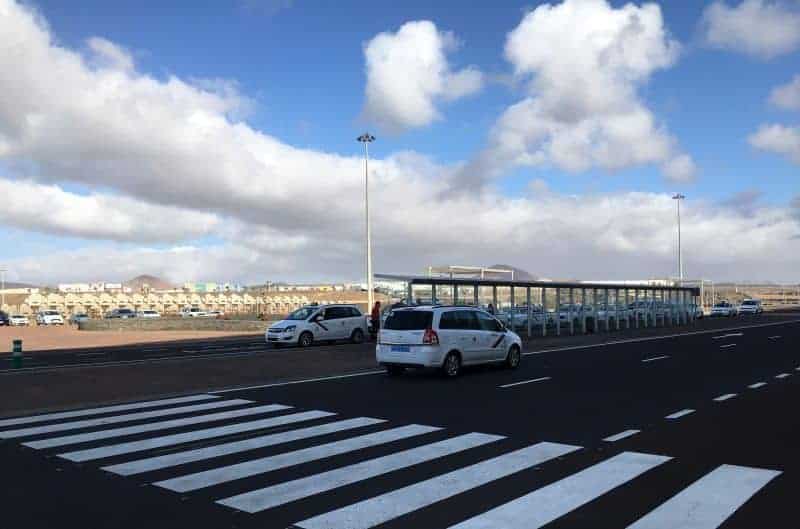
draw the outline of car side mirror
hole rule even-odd
[[[322,314],[318,314],[313,317],[313,321],[317,322],[322,321],[324,320],[324,316]]]

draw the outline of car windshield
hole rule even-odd
[[[402,310],[392,312],[387,319],[383,328],[390,330],[423,330],[432,327],[433,311],[406,310]]]
[[[746,300],[741,303],[744,305],[756,305],[756,302],[752,300]]]
[[[46,311],[42,314],[49,316],[55,315],[59,315],[60,314],[56,311]]]
[[[304,320],[308,318],[315,312],[318,310],[316,307],[305,307],[298,309],[291,313],[286,317],[286,320]]]

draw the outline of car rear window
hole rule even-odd
[[[388,317],[383,327],[388,330],[423,330],[432,327],[433,311],[407,310],[401,310],[399,311],[393,311]]]

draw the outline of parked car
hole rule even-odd
[[[381,330],[376,348],[376,361],[386,368],[389,375],[401,374],[406,368],[439,368],[448,377],[458,377],[462,366],[486,363],[503,363],[512,370],[520,365],[522,343],[520,337],[487,312],[478,308],[451,306],[426,306],[393,310]]]
[[[158,311],[149,309],[145,309],[138,312],[137,316],[141,318],[159,318],[162,316],[161,315]]]
[[[690,316],[693,312],[695,320],[696,319],[702,319],[705,315],[703,308],[703,307],[696,304],[690,304],[688,309]]]
[[[84,313],[79,313],[72,315],[69,319],[69,323],[76,325],[80,323],[81,322],[87,321],[90,319],[88,315]]]
[[[207,317],[214,318],[220,318],[224,316],[224,312],[220,310],[211,310],[213,311],[208,311],[206,314]]]
[[[181,317],[185,318],[198,317],[207,317],[207,312],[195,307],[185,307],[180,313]]]
[[[355,305],[337,304],[317,306],[319,305],[306,306],[296,310],[290,314],[284,319],[273,324],[265,332],[265,342],[279,346],[285,344],[295,344],[305,348],[315,342],[339,340],[349,340],[354,343],[362,343],[368,334],[367,319]]]
[[[40,311],[37,315],[36,322],[37,320],[37,325],[64,325],[64,320],[62,316],[58,311],[50,310],[46,310],[44,311]]]
[[[756,299],[744,299],[738,309],[740,314],[751,314],[755,315],[763,313],[763,307],[761,301]]]
[[[10,321],[9,317],[7,313],[3,311],[0,311],[0,326],[7,326],[11,324]]]
[[[26,326],[30,325],[28,317],[23,315],[16,314],[9,316],[9,325],[14,326]]]
[[[129,319],[136,318],[137,314],[133,309],[127,308],[117,308],[109,312],[106,316],[106,318],[111,319]]]
[[[732,317],[737,315],[737,310],[736,306],[731,303],[727,301],[722,301],[717,303],[713,306],[710,315],[711,317],[718,316]]]

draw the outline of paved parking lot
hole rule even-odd
[[[0,458],[5,519],[24,519],[26,527],[51,527],[64,524],[97,527],[391,528],[606,527],[662,528],[769,527],[794,526],[793,492],[800,488],[800,463],[795,448],[800,440],[800,421],[790,408],[800,395],[800,322],[788,322],[613,343],[574,345],[569,349],[528,348],[521,369],[473,368],[454,381],[419,372],[396,378],[367,371],[356,376],[259,384],[246,389],[201,392],[105,407],[86,407],[52,415],[28,415],[0,421]]]

